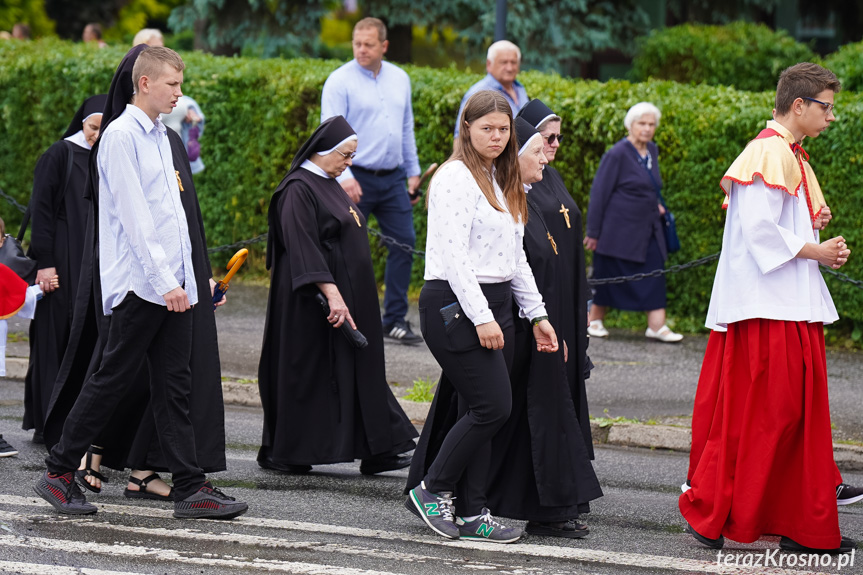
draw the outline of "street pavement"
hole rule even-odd
[[[89,574],[394,573],[437,575],[441,572],[638,574],[643,573],[863,573],[858,549],[854,567],[835,562],[803,565],[797,555],[773,554],[778,538],[768,538],[746,545],[729,542],[723,551],[731,560],[698,545],[686,533],[676,505],[689,460],[686,452],[597,445],[595,467],[605,494],[584,518],[592,530],[585,540],[572,540],[532,537],[513,545],[446,541],[436,536],[402,507],[405,470],[368,478],[358,473],[358,463],[318,466],[307,476],[285,475],[258,468],[255,459],[263,423],[260,407],[226,406],[228,471],[211,475],[215,484],[250,503],[250,513],[231,522],[174,520],[165,503],[132,501],[124,499],[125,474],[113,470],[102,494],[88,497],[99,507],[99,514],[82,518],[63,518],[33,493],[32,485],[43,468],[44,449],[30,441],[31,434],[20,429],[24,391],[21,379],[0,379],[0,433],[21,452],[15,457],[0,459],[0,573]],[[639,334],[614,330],[610,339],[592,342],[590,353],[597,367],[587,385],[592,415],[685,425],[691,406],[706,338],[692,335],[676,346],[647,341]],[[229,304],[218,313],[223,373],[228,379],[254,380],[266,302],[266,288],[237,284],[229,291]],[[831,404],[837,439],[863,441],[856,384],[863,358],[858,353],[830,352]],[[387,374],[399,396],[418,378],[437,377],[439,370],[427,349],[386,343]],[[862,503],[839,508],[840,526],[844,535],[863,540],[863,507]],[[8,354],[26,356],[25,322],[14,321]],[[846,470],[844,477],[848,483],[863,485],[863,472]],[[744,566],[766,558],[769,569]]]

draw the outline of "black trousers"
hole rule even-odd
[[[509,373],[512,361],[514,337],[511,290],[509,282],[481,286],[496,320],[503,331],[505,345],[503,350],[489,350],[481,346],[474,324],[463,314],[448,325],[444,325],[439,309],[458,301],[446,281],[429,281],[424,285],[420,297],[421,328],[426,343],[446,376],[458,393],[460,417],[447,434],[435,459],[429,467],[424,481],[427,489],[433,492],[457,491],[459,499],[456,504],[459,516],[477,516],[486,505],[491,459],[491,439],[509,418],[512,403]]]
[[[205,481],[204,472],[197,466],[194,432],[189,415],[189,395],[191,388],[190,362],[193,320],[191,310],[181,313],[167,311],[167,307],[144,301],[131,292],[113,311],[102,360],[98,370],[85,382],[75,403],[64,424],[61,438],[45,460],[50,473],[64,473],[77,469],[81,458],[89,446],[99,435],[108,418],[135,381],[143,361],[147,359],[150,373],[150,399],[160,444],[169,470],[172,474],[176,499],[183,499],[198,490]]]

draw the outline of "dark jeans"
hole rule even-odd
[[[60,440],[45,460],[50,473],[64,473],[78,468],[82,456],[97,437],[111,414],[134,383],[143,361],[147,359],[150,373],[150,400],[158,432],[158,437],[168,468],[172,474],[176,499],[185,499],[204,484],[205,476],[197,464],[194,435],[189,415],[189,395],[191,388],[190,360],[193,320],[191,310],[181,313],[167,311],[166,307],[144,301],[131,292],[113,311],[102,360],[98,370],[85,382],[75,403],[65,422]]]
[[[412,210],[406,187],[406,172],[400,168],[384,176],[376,176],[373,172],[354,166],[352,171],[363,192],[358,206],[366,218],[371,214],[375,215],[382,233],[404,244],[414,247],[416,238],[413,225]],[[389,245],[385,274],[384,314],[382,320],[385,325],[398,321],[404,321],[408,310],[407,294],[411,278],[412,254],[398,247]]]
[[[427,489],[435,493],[443,491],[456,491],[458,496],[457,509],[460,516],[478,515],[486,505],[492,438],[506,422],[510,414],[512,401],[509,374],[513,354],[514,332],[510,283],[485,284],[481,286],[496,320],[503,332],[505,346],[503,350],[489,350],[480,345],[475,326],[463,312],[459,318],[445,326],[439,310],[457,300],[446,281],[428,281],[420,294],[420,310],[422,334],[430,350],[442,368],[445,376],[458,392],[460,417],[448,433],[424,480]]]

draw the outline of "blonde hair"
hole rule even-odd
[[[185,69],[185,65],[181,57],[174,51],[168,48],[162,47],[149,47],[142,50],[135,61],[132,72],[132,79],[135,92],[137,93],[140,79],[145,76],[152,80],[157,80],[161,75],[165,63],[171,66],[177,71],[181,72]]]
[[[459,119],[461,130],[455,142],[454,152],[447,161],[462,161],[471,173],[489,204],[497,211],[509,211],[515,221],[527,222],[528,212],[518,160],[518,142],[510,105],[500,91],[484,90],[476,93],[469,98]],[[496,112],[505,114],[509,121],[509,138],[502,153],[492,161],[495,171],[494,177],[501,189],[507,206],[507,210],[498,202],[490,175],[483,165],[483,159],[474,147],[467,124],[474,122],[487,115]]]
[[[387,29],[384,23],[380,19],[371,17],[366,17],[357,22],[353,30],[352,34],[359,30],[370,29],[376,29],[378,33],[378,38],[381,43],[387,40]]]

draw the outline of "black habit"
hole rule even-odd
[[[588,502],[603,496],[591,463],[593,452],[585,389],[586,338],[586,283],[581,235],[581,217],[577,206],[567,191],[558,172],[546,166],[542,181],[534,183],[527,194],[529,217],[525,227],[524,248],[552,325],[557,331],[562,348],[554,354],[538,353],[529,321],[522,319],[516,321],[515,354],[511,375],[513,403],[510,419],[492,441],[492,470],[489,491],[489,507],[497,515],[517,519],[550,522],[570,520],[589,509]],[[563,341],[568,346],[569,360],[564,364]],[[557,254],[549,239],[549,233],[554,240]]]
[[[292,168],[273,194],[269,209],[268,264],[271,268],[271,282],[259,374],[259,384],[264,413],[263,438],[258,460],[262,467],[281,469],[287,466],[328,464],[402,453],[413,448],[417,433],[393,395],[386,380],[380,311],[364,216],[334,179],[319,176],[299,166],[313,152],[332,149],[342,138],[326,142],[318,130],[295,158]],[[326,316],[314,297],[319,291],[315,283],[335,283],[358,328],[368,338],[368,347],[360,350],[352,347],[344,336],[326,321]]]
[[[187,220],[192,248],[192,261],[199,292],[199,304],[193,308],[191,371],[190,417],[195,433],[197,464],[206,472],[226,470],[224,418],[217,336],[209,282],[211,272],[201,214],[184,145],[179,135],[167,129],[173,162],[182,184],[181,199]],[[49,450],[59,439],[65,420],[85,381],[99,368],[111,318],[103,314],[99,271],[98,218],[98,170],[96,162],[99,139],[90,155],[88,187],[85,195],[89,205],[80,278],[75,302],[71,332],[51,400],[45,426],[45,443]],[[121,402],[102,431],[97,444],[105,448],[102,464],[113,468],[164,469],[155,437],[153,417],[149,407],[149,376],[145,362],[142,366],[132,393]],[[148,46],[140,44],[128,52],[114,76],[103,117],[102,131],[121,114],[132,95],[131,71],[138,54]]]
[[[25,385],[25,407],[22,429],[32,429],[41,434],[57,374],[68,342],[72,319],[73,305],[76,299],[84,242],[88,203],[84,198],[88,167],[89,150],[69,141],[61,140],[52,145],[40,158],[35,169],[32,197],[29,205],[32,219],[30,257],[38,261],[38,269],[54,267],[59,278],[59,288],[43,297],[37,305],[35,316],[30,325],[30,360]]]

